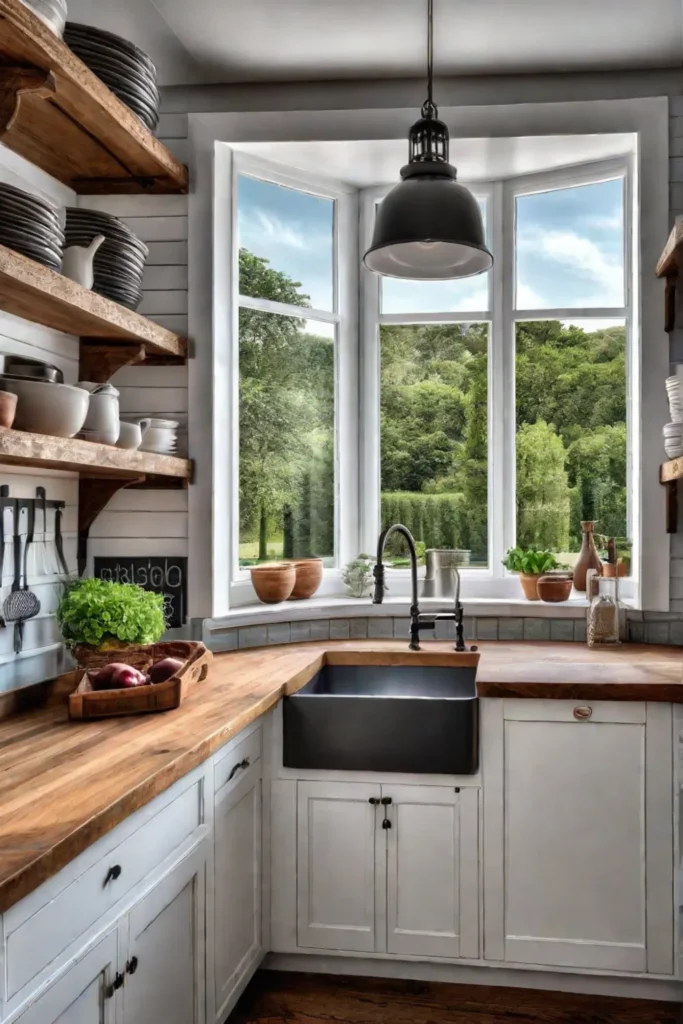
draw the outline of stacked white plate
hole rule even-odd
[[[668,377],[665,382],[670,410],[671,420],[674,424],[683,422],[683,366],[679,367],[676,375]]]
[[[159,418],[151,418],[149,422],[149,426],[143,430],[143,439],[139,450],[159,454],[175,455],[177,447],[177,436],[178,422]],[[141,426],[146,422],[142,421]]]
[[[667,454],[670,459],[678,458],[683,456],[683,422],[673,422],[663,427],[664,447]]]
[[[23,0],[24,4],[32,9],[35,13],[57,36],[62,37],[64,32],[67,15],[67,9],[65,0]]]

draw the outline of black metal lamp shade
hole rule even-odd
[[[485,243],[484,227],[479,204],[468,189],[457,182],[455,169],[446,162],[428,160],[410,163],[401,169],[402,181],[390,191],[379,206],[371,245],[363,260],[368,269],[384,276],[412,279],[441,280],[470,277],[485,272],[492,266],[493,258]]]

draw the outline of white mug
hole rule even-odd
[[[136,450],[141,446],[143,435],[143,424],[147,428],[149,421],[145,420],[135,423],[119,420],[119,435],[117,443],[117,447],[129,450]]]

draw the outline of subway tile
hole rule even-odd
[[[571,619],[550,619],[550,640],[564,642],[574,640],[574,621]]]
[[[683,157],[683,130],[683,125],[682,125],[676,129],[680,133],[677,135],[671,135],[669,146],[670,157]],[[683,122],[683,118],[677,118],[672,120],[674,120]]]
[[[667,611],[669,612],[660,611],[652,612],[646,611],[642,613],[643,620],[646,622],[665,622],[676,621],[681,617],[680,614],[674,611]]]
[[[245,648],[263,646],[267,645],[267,629],[265,626],[255,625],[256,626],[243,627],[239,629],[239,636],[238,641],[240,649]]]
[[[387,618],[369,618],[367,625],[367,634],[368,638],[379,639],[388,639],[393,637],[393,619]]]
[[[328,640],[330,637],[330,623],[328,619],[320,619],[318,620],[312,620],[310,624],[310,640]]]
[[[476,617],[475,622],[475,631],[477,640],[497,640],[499,632],[499,623],[497,618],[493,617]]]
[[[368,635],[368,619],[360,617],[362,618],[350,618],[350,639],[365,639]]]
[[[683,184],[675,182],[670,185],[669,191],[670,201],[670,207],[680,208],[683,207]]]
[[[683,619],[670,623],[670,638],[669,643],[683,646]]]
[[[683,579],[679,578],[672,578],[670,581],[670,598],[673,600],[679,600],[683,599]]]
[[[410,620],[407,618],[393,618],[393,634],[395,638],[404,639],[409,639],[410,631]]]
[[[585,618],[584,618],[574,620],[574,640],[580,642],[586,642],[587,635],[586,622]]]
[[[669,118],[669,130],[670,138],[673,139],[683,137],[683,116],[674,116]]]
[[[670,535],[671,551],[671,555],[672,559],[679,558],[683,558],[683,531],[679,531]]]
[[[550,623],[548,619],[536,618],[525,618],[524,623],[524,639],[528,640],[545,641],[550,639]]]
[[[290,638],[292,643],[299,642],[304,642],[311,639],[311,622],[306,620],[301,621],[295,621],[290,623]]]
[[[437,620],[435,626],[434,635],[437,640],[445,641],[447,640],[455,640],[455,624],[453,620]],[[426,635],[428,638],[429,634],[427,631]]]
[[[683,96],[673,96],[669,98],[669,105],[670,119],[678,116],[683,115]]]
[[[652,644],[669,644],[670,624],[667,622],[662,622],[654,623],[645,623],[645,634],[646,642]]]
[[[627,631],[628,639],[633,643],[645,643],[645,625],[643,622],[635,621],[629,619],[627,625]]]
[[[672,558],[670,565],[670,578],[683,578],[683,558]]]
[[[465,616],[463,624],[463,635],[465,640],[476,640],[476,624],[474,616]]]
[[[683,181],[683,160],[679,157],[672,157],[669,161],[669,181],[678,183]]]
[[[290,642],[290,622],[284,623],[276,623],[268,625],[267,630],[268,644],[286,644]]]
[[[349,639],[350,629],[350,624],[348,619],[331,619],[329,623],[329,633],[330,639]]]
[[[236,650],[238,646],[238,629],[230,629],[217,633],[209,633],[204,642],[209,650],[215,653],[226,652]]]
[[[683,614],[683,600],[679,599],[671,599],[670,602],[670,608],[672,612]]]
[[[498,624],[498,639],[502,641],[509,641],[522,640],[524,633],[524,621],[522,618],[510,617],[500,617]]]

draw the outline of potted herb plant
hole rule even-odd
[[[165,631],[166,627],[163,611],[163,596],[135,585],[90,578],[67,583],[56,610],[57,620],[65,643],[71,649],[79,664],[84,667],[95,666],[112,660],[112,654],[128,652],[135,648],[156,643]]]
[[[348,563],[343,569],[341,575],[342,581],[353,597],[360,598],[365,596],[372,583],[373,575],[373,563],[366,554],[360,553],[356,559]]]
[[[531,601],[540,600],[537,588],[538,580],[547,573],[558,569],[560,566],[553,552],[529,548],[514,547],[508,550],[503,564],[509,571],[519,574],[522,587],[526,599]]]

